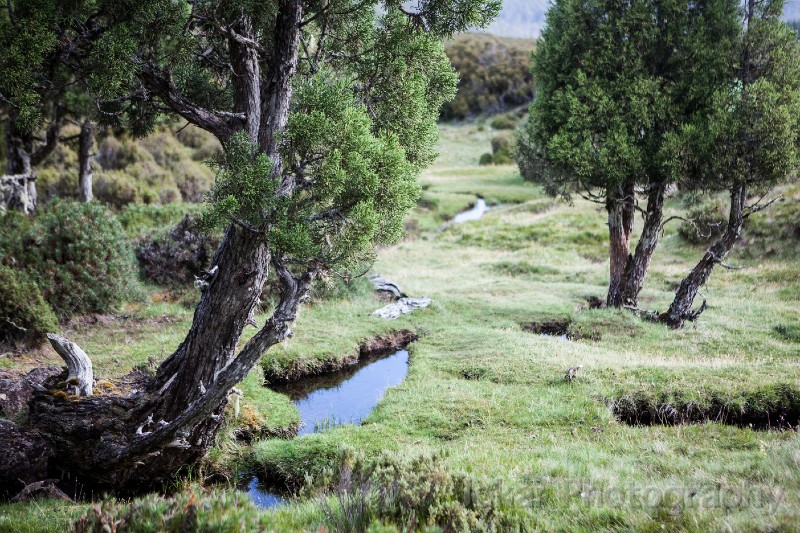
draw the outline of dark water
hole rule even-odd
[[[319,432],[343,424],[358,424],[369,415],[388,388],[399,385],[405,378],[408,372],[409,354],[407,350],[402,350],[381,359],[357,363],[335,373],[312,377],[285,384],[269,387],[278,392],[283,393],[289,396],[300,412],[301,419],[300,435]],[[254,477],[248,484],[248,491],[255,504],[265,509],[282,503],[284,498],[262,484],[258,477]]]

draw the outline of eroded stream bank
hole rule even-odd
[[[408,375],[410,355],[406,347],[418,337],[412,332],[405,330],[374,338],[361,344],[358,357],[353,361],[334,371],[304,377],[290,381],[285,380],[267,385],[271,390],[288,395],[300,413],[301,422],[298,435],[305,435],[324,431],[343,424],[358,424],[370,414],[389,388],[399,385]],[[282,503],[287,497],[282,488],[255,475],[243,482],[254,503],[263,508],[268,508]]]

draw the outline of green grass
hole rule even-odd
[[[383,453],[408,458],[437,454],[448,471],[486,484],[502,479],[503,489],[514,496],[510,511],[529,529],[599,531],[793,530],[800,521],[800,439],[795,431],[761,431],[713,422],[692,425],[635,427],[617,421],[610,406],[626,395],[652,404],[711,405],[719,397],[738,409],[756,409],[770,402],[784,402],[800,385],[800,345],[798,341],[800,267],[787,255],[758,257],[736,251],[727,262],[748,267],[743,270],[717,269],[703,292],[710,306],[698,322],[678,331],[642,321],[627,312],[587,309],[587,298],[604,296],[607,280],[605,217],[596,205],[577,200],[573,206],[552,202],[520,178],[513,166],[478,168],[477,157],[488,148],[491,131],[474,126],[444,126],[440,164],[423,176],[423,203],[409,218],[416,237],[381,251],[374,270],[397,282],[410,295],[432,297],[432,307],[388,323],[369,314],[383,304],[368,291],[356,290],[304,307],[293,329],[295,337],[268,353],[262,364],[273,376],[315,368],[351,357],[365,338],[394,329],[411,329],[422,335],[412,346],[409,378],[389,391],[361,426],[345,425],[291,440],[263,439],[244,452],[246,464],[300,485],[327,485],[348,449],[373,458]],[[68,332],[97,359],[98,373],[120,373],[150,356],[163,357],[176,347],[188,327],[192,312],[176,304],[160,303],[133,310],[142,321],[84,326]],[[670,224],[656,253],[640,306],[665,310],[677,283],[704,249],[686,244]],[[283,427],[297,418],[286,398],[260,390],[257,372],[241,386],[264,427]],[[268,513],[268,524],[282,530],[317,530],[324,517],[318,500],[312,497]],[[488,213],[485,219],[440,231],[443,221],[474,202],[478,194],[500,207]],[[522,324],[555,318],[568,318],[570,332],[583,340],[565,341],[524,332]],[[32,531],[36,520],[29,507],[3,506],[0,513]],[[574,365],[584,365],[572,387],[563,381],[564,371]],[[57,505],[43,511],[63,526],[65,516]],[[27,357],[43,361],[52,356],[44,351]],[[669,211],[681,209],[679,202],[669,201]],[[166,313],[170,322],[152,321]]]

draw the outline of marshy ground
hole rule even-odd
[[[205,468],[228,473],[253,469],[294,486],[317,486],[335,468],[344,448],[372,458],[385,453],[406,458],[436,455],[446,469],[488,485],[500,483],[507,502],[530,528],[586,530],[794,530],[800,523],[800,326],[800,267],[795,250],[764,255],[735,253],[731,259],[744,270],[716,270],[703,292],[710,306],[697,322],[677,332],[639,319],[630,312],[591,308],[590,302],[605,295],[607,279],[607,232],[601,207],[576,198],[574,205],[555,202],[521,179],[514,166],[477,166],[479,155],[487,150],[492,131],[472,126],[442,126],[441,159],[423,176],[421,206],[410,215],[406,241],[379,251],[374,271],[398,283],[407,294],[433,298],[431,307],[389,322],[370,315],[383,304],[362,279],[340,294],[303,308],[290,341],[272,350],[243,386],[244,397],[238,426],[250,425],[250,445],[223,438]],[[288,397],[261,387],[263,375],[279,378],[334,368],[358,355],[363,340],[398,330],[411,330],[420,336],[411,346],[408,378],[388,393],[360,426],[340,425],[323,432],[286,439],[296,431],[300,416]],[[92,356],[98,378],[118,378],[137,366],[157,363],[178,345],[191,322],[192,310],[153,293],[152,302],[129,307],[116,316],[77,323],[65,332]],[[704,250],[681,239],[676,226],[667,226],[640,302],[641,308],[666,310],[678,282]],[[0,531],[61,531],[89,507],[54,501],[0,506]],[[317,530],[327,517],[317,495],[264,512],[260,523],[276,530]],[[44,350],[0,358],[0,368],[14,370],[58,362],[57,355]],[[444,222],[480,198],[495,206],[480,220],[439,230]],[[531,323],[563,325],[558,336],[530,329]],[[566,369],[584,365],[572,385],[563,380]],[[796,186],[784,192],[795,203],[800,192]],[[676,211],[682,206],[673,198],[668,206]]]

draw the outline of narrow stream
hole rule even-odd
[[[407,376],[408,370],[409,354],[407,350],[401,350],[383,358],[358,363],[334,373],[312,377],[281,385],[271,386],[272,390],[288,395],[295,404],[301,415],[301,424],[299,435],[309,434],[323,431],[342,424],[358,424],[369,415],[388,388],[399,385]],[[269,508],[284,502],[284,497],[262,483],[258,477],[254,477],[247,483],[247,490],[255,504],[263,508]]]
[[[484,216],[489,209],[484,198],[478,197],[474,207],[467,211],[462,212],[454,216],[452,220],[452,224],[461,224],[470,221],[478,220]]]

